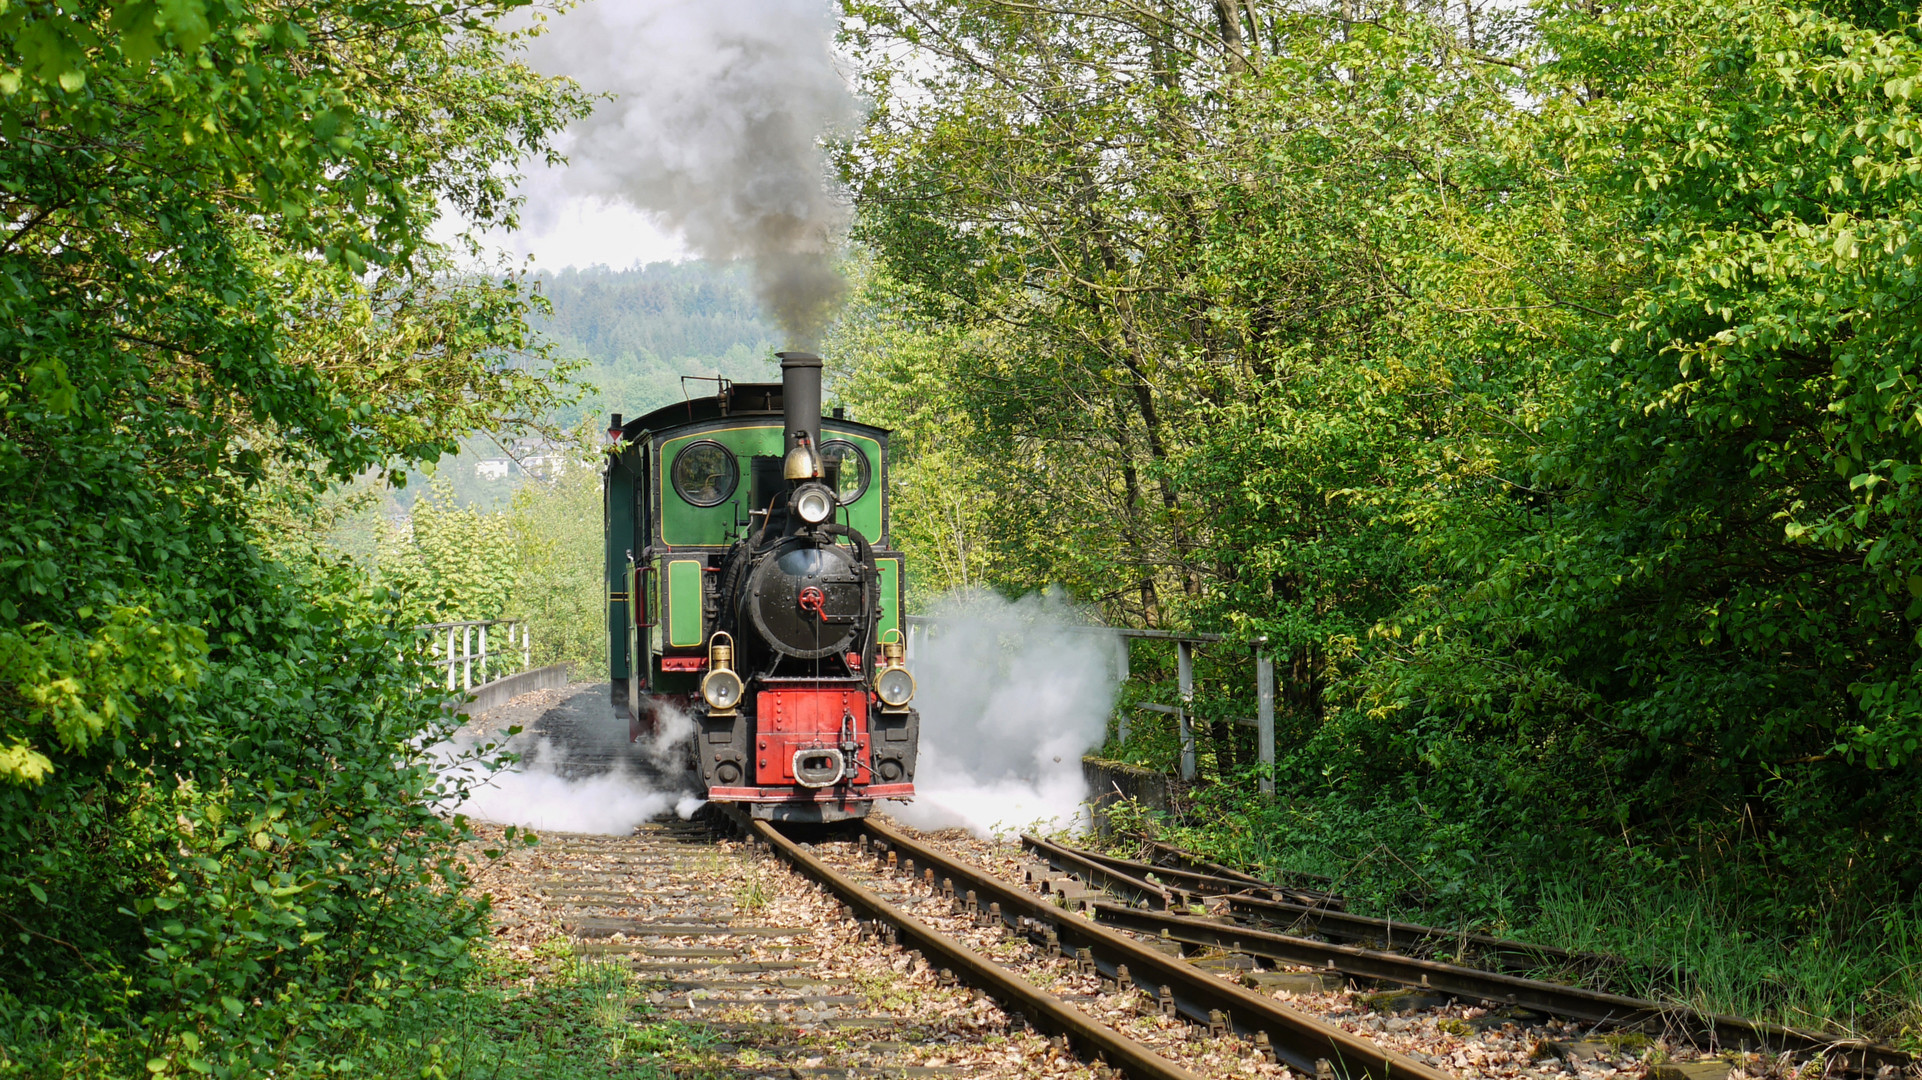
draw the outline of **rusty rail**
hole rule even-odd
[[[1089,906],[1100,922],[1197,946],[1217,947],[1282,963],[1330,969],[1349,976],[1391,982],[1449,996],[1528,1008],[1541,1013],[1650,1032],[1680,1033],[1713,1049],[1764,1049],[1823,1055],[1830,1061],[1841,1061],[1854,1070],[1872,1074],[1883,1065],[1907,1070],[1914,1058],[1892,1048],[1694,1010],[1684,1005],[1652,1001],[1346,945],[1332,944],[1214,920],[1149,911],[1098,901]]]
[[[1211,892],[1214,904],[1236,918],[1256,921],[1285,932],[1310,932],[1334,941],[1390,950],[1425,948],[1459,955],[1472,951],[1478,960],[1509,974],[1532,974],[1547,968],[1596,971],[1628,967],[1628,962],[1613,956],[1574,952],[1556,947],[1346,912],[1339,897],[1303,903],[1320,895],[1290,899],[1272,894],[1294,892],[1229,870],[1236,878],[1220,880]],[[1129,892],[1125,878],[1138,877],[1151,890],[1142,872],[1165,873],[1162,869],[1067,845],[1023,836],[1024,846],[1063,872],[1080,874],[1082,866],[1094,861],[1123,872],[1118,894],[1164,910],[1155,893]],[[1222,891],[1236,879],[1250,883],[1241,891]],[[1165,845],[1156,845],[1162,852],[1194,858]]]
[[[867,888],[840,873],[780,833],[768,821],[736,819],[781,857],[863,915],[892,927],[904,941],[957,976],[990,994],[1011,1010],[1026,1016],[1040,1027],[1067,1038],[1085,1057],[1102,1059],[1138,1080],[1203,1080],[1198,1075],[1164,1057],[1146,1045],[1117,1032],[954,939],[922,923]]]
[[[979,904],[998,903],[1003,920],[1024,916],[1048,927],[1064,949],[1088,949],[1090,958],[1105,976],[1126,978],[1157,996],[1165,990],[1179,1012],[1202,1024],[1226,1024],[1239,1031],[1266,1034],[1278,1057],[1296,1070],[1316,1076],[1325,1062],[1339,1075],[1372,1077],[1376,1080],[1448,1080],[1450,1075],[1234,984],[1148,946],[1127,935],[1088,921],[976,868],[952,858],[870,818],[860,824],[866,834],[946,880],[957,893],[974,890]]]
[[[1264,899],[1276,899],[1311,907],[1341,909],[1344,903],[1342,898],[1321,890],[1304,889],[1266,883],[1243,875],[1231,876],[1126,859],[1071,845],[1049,841],[1031,834],[1022,834],[1023,846],[1039,854],[1054,852],[1059,857],[1072,858],[1082,865],[1098,866],[1098,873],[1117,875],[1128,888],[1140,893],[1140,898],[1157,907],[1166,907],[1164,900],[1173,892],[1204,896],[1247,894]],[[1149,880],[1150,875],[1162,880],[1158,882]]]
[[[1053,843],[1029,834],[1022,834],[1022,841],[1025,848],[1040,855],[1057,868],[1072,873],[1088,884],[1164,911],[1179,903],[1178,891],[1153,883],[1127,869],[1117,868],[1092,853]]]
[[[1167,860],[1176,867],[1244,881],[1258,887],[1273,888],[1270,882],[1236,869],[1205,860],[1194,854],[1164,842],[1144,838],[1139,841],[1155,858]],[[1298,871],[1280,871],[1281,878],[1313,882],[1314,886],[1304,887],[1307,891],[1324,892],[1333,897],[1334,879],[1325,876]]]

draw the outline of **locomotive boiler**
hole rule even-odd
[[[874,800],[911,798],[920,724],[903,649],[902,599],[906,561],[888,544],[888,431],[821,412],[821,359],[807,352],[782,352],[780,384],[718,382],[715,395],[672,405],[627,422],[613,415],[604,485],[610,676],[614,707],[629,720],[630,738],[663,729],[670,710],[694,720],[687,751],[708,800],[739,804],[755,818],[822,822],[865,816]]]

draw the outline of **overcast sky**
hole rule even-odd
[[[532,257],[535,270],[546,270],[603,265],[618,269],[658,261],[680,261],[691,256],[680,238],[656,225],[651,217],[631,208],[563,191],[558,184],[530,184],[521,230],[510,234],[490,234],[489,241],[517,257]]]
[[[649,262],[695,258],[751,260],[759,301],[798,342],[813,336],[846,292],[832,259],[848,210],[826,187],[821,136],[857,124],[862,112],[835,61],[834,46],[838,9],[832,0],[586,0],[543,19],[544,31],[526,41],[525,61],[547,75],[568,77],[596,99],[593,114],[576,122],[554,142],[570,163],[557,169],[531,164],[522,186],[521,229],[482,237],[489,246],[548,271],[599,264],[620,269]]]

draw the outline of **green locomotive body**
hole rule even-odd
[[[782,384],[719,383],[717,394],[662,408],[629,422],[613,417],[604,483],[609,669],[615,711],[627,715],[632,739],[661,732],[663,710],[682,710],[696,721],[689,751],[710,800],[744,803],[756,816],[792,820],[833,820],[864,815],[874,799],[911,797],[919,715],[898,698],[913,691],[900,648],[905,561],[888,543],[888,431],[820,412],[820,360],[806,353],[782,353]]]

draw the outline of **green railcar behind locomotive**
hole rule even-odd
[[[630,738],[661,729],[664,710],[681,710],[695,720],[689,750],[709,800],[741,804],[756,818],[825,822],[865,816],[874,800],[911,798],[920,726],[903,644],[902,599],[906,561],[888,544],[888,431],[821,413],[821,360],[810,353],[783,352],[780,384],[719,383],[716,395],[666,407],[629,422],[614,414],[604,490],[610,674],[614,707],[630,722]]]

